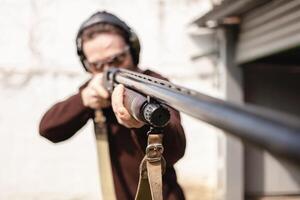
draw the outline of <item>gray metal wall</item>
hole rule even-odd
[[[237,50],[237,56],[236,60],[239,64],[264,57],[281,51],[299,46],[300,42],[300,1],[296,0],[274,0],[269,3],[243,15],[240,30],[239,40]]]

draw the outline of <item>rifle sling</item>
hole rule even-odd
[[[163,200],[162,185],[162,174],[164,173],[165,169],[166,162],[162,155],[163,151],[162,140],[163,137],[162,134],[152,134],[154,133],[148,135],[148,145],[146,149],[146,154],[143,159],[140,165],[140,174],[137,192],[136,195],[135,200]],[[116,200],[116,197],[113,179],[111,164],[107,131],[106,123],[106,119],[104,115],[100,109],[95,112],[95,130],[96,136],[99,167],[101,189],[103,198],[111,200]]]
[[[110,156],[108,137],[106,123],[106,119],[102,111],[100,110],[96,110],[95,113],[95,117],[94,121],[95,127],[96,139],[98,158],[98,163],[100,179],[100,183],[102,192],[102,199],[116,200],[114,183],[113,180],[112,170]]]
[[[162,156],[163,151],[162,140],[162,134],[149,134],[148,139],[148,145],[146,150],[146,154],[142,161],[140,165],[140,173],[139,182],[136,195],[135,200],[163,200],[162,185],[162,174],[164,173],[166,164],[164,159]]]

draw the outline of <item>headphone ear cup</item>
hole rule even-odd
[[[80,60],[85,70],[85,71],[89,72],[88,71],[87,65],[88,67],[87,61],[85,57],[86,56],[82,56],[81,55]]]
[[[129,43],[130,42],[131,53],[133,56],[134,65],[135,64],[137,65],[139,62],[139,56],[141,47],[139,39],[137,35],[134,31],[131,30],[130,32],[130,36],[129,41],[130,39]]]

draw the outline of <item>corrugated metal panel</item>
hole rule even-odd
[[[237,49],[237,63],[241,64],[247,62],[273,54],[281,51],[300,46],[300,0],[292,0],[288,1],[284,0],[275,0],[267,4],[244,16],[242,21]]]

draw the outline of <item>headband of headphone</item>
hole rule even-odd
[[[77,53],[84,68],[87,70],[86,62],[86,58],[83,51],[82,43],[82,39],[81,37],[84,30],[95,25],[103,23],[110,24],[119,28],[124,31],[127,38],[123,38],[127,41],[130,48],[130,52],[132,56],[133,62],[136,66],[139,62],[140,47],[140,43],[139,40],[136,34],[126,23],[116,16],[112,14],[105,11],[99,11],[101,12],[97,12],[85,21],[83,23],[80,27],[79,31],[78,31],[76,39]]]

